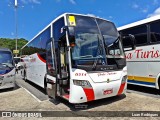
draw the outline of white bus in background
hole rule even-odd
[[[31,81],[40,86],[46,89],[48,96],[54,98],[61,97],[67,100],[71,103],[81,103],[90,101],[109,97],[123,94],[126,90],[126,85],[127,73],[126,62],[124,53],[119,34],[115,26],[112,22],[99,18],[91,16],[75,14],[65,13],[54,20],[45,28],[40,32],[29,42],[22,48],[22,55],[29,55],[25,57],[24,56],[23,60],[25,64],[24,74],[23,78]],[[131,43],[133,42],[131,39]]]
[[[5,48],[0,48],[0,89],[10,88],[14,88],[15,86],[15,67],[12,53],[9,49]]]
[[[128,71],[128,83],[137,85],[150,87],[158,89],[160,89],[160,15],[156,16],[149,18],[133,23],[117,28],[122,36],[127,34],[131,34],[135,36],[136,46],[136,50],[126,52],[127,65]],[[129,46],[127,42],[123,42],[124,47],[126,50],[128,46]]]

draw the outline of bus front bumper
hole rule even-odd
[[[84,88],[80,86],[73,85],[73,89],[71,93],[70,94],[69,102],[72,103],[82,103],[91,101],[101,99],[115,96],[123,94],[125,94],[127,85],[127,82],[123,83],[121,83],[121,80],[117,80],[119,81],[112,81],[114,82],[107,84],[109,83],[97,83],[93,85],[92,83],[92,88]]]

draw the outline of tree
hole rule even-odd
[[[15,49],[16,40],[15,39],[5,38],[0,38],[0,47],[3,48],[9,48],[13,53],[13,49],[14,51]],[[22,50],[21,49],[28,41],[26,39],[22,38],[18,39],[17,40],[17,48],[18,50]],[[20,52],[21,52],[22,51],[20,51]],[[19,55],[20,55],[20,54],[19,53]]]

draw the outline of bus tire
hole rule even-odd
[[[44,79],[44,93],[47,94],[47,87],[46,76]]]
[[[160,77],[158,80],[158,87],[159,85],[158,93],[160,96]]]
[[[24,73],[24,74],[23,78],[25,82],[27,81],[26,74],[25,70]]]

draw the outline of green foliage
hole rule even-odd
[[[13,53],[13,50],[17,49],[15,48],[16,44],[16,40],[15,39],[5,38],[0,38],[0,47],[3,48],[9,48]],[[20,52],[20,50],[28,41],[23,38],[19,38],[21,39],[17,39],[17,48]]]

